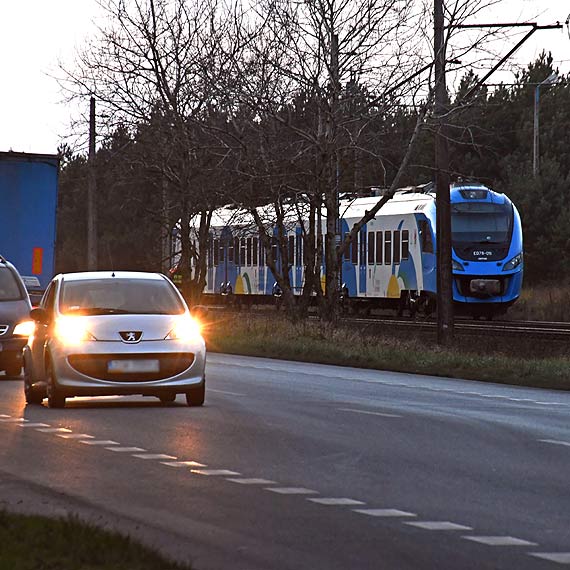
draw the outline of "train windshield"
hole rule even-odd
[[[451,205],[452,219],[452,229],[453,241],[465,243],[487,243],[502,244],[509,241],[512,228],[513,216],[512,204],[501,204],[465,202]]]

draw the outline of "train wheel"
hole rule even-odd
[[[410,317],[413,319],[415,318],[418,310],[419,302],[419,297],[417,291],[410,291],[408,297],[408,308]]]

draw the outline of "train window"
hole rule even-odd
[[[218,266],[219,264],[220,241],[219,239],[214,239],[213,242],[213,262],[214,266]]]
[[[385,231],[384,250],[384,264],[391,265],[392,263],[392,231]]]
[[[294,265],[295,243],[295,237],[293,236],[289,236],[288,239],[288,262],[290,266]]]
[[[402,260],[407,260],[409,257],[409,231],[407,230],[402,230],[402,254],[401,256]]]
[[[354,238],[351,243],[351,261],[354,265],[358,263],[358,234],[353,237]]]
[[[265,265],[265,248],[263,240],[260,237],[259,242],[259,265],[261,266]]]
[[[245,266],[246,262],[246,242],[245,238],[241,238],[240,243],[240,264],[241,266]]]
[[[212,240],[209,240],[208,247],[207,263],[208,267],[212,267],[213,261],[213,247]]]
[[[401,250],[400,252],[400,231],[398,230],[393,232],[393,261],[396,265],[400,263]]]
[[[252,265],[252,239],[253,238],[249,237],[246,240],[246,255],[247,253],[246,263],[247,267]]]
[[[375,233],[373,232],[369,232],[368,235],[368,264],[370,265],[374,264],[375,260]]]
[[[238,237],[234,238],[234,256],[235,266],[239,265],[239,254],[240,246],[239,248],[240,241]]]
[[[347,247],[344,253],[344,260],[346,261],[350,261],[351,257],[351,245],[348,246],[350,247]],[[345,240],[346,241],[347,236],[349,235],[348,233],[344,233],[344,237],[343,244]]]
[[[296,260],[295,265],[297,266],[301,266],[303,265],[302,248],[303,243],[301,234],[297,234],[296,237]]]
[[[359,232],[359,239],[360,243],[359,254],[360,255],[359,260],[360,265],[365,265],[366,263],[366,234],[363,232]]]
[[[223,263],[225,259],[225,240],[218,240],[220,241],[219,250],[219,259],[221,263]]]
[[[418,227],[420,235],[421,250],[425,253],[433,253],[434,251],[432,236],[428,221],[426,220],[418,220]]]
[[[253,265],[256,266],[258,265],[258,254],[259,248],[258,239],[259,238],[255,237],[252,240],[252,247],[253,261]]]
[[[234,250],[233,239],[230,238],[228,242],[228,260],[229,262],[233,262],[234,260]]]
[[[382,231],[378,231],[377,233],[376,231],[376,264],[382,264],[383,262],[383,233]]]

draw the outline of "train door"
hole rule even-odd
[[[358,235],[359,247],[359,295],[366,296],[367,290],[367,256],[366,252],[367,240],[367,229],[365,225],[360,231]]]
[[[258,245],[259,248],[258,253],[258,289],[260,294],[267,294],[266,277],[267,270],[266,268],[265,253],[265,249],[261,238],[258,238]]]
[[[354,239],[345,251],[341,263],[341,274],[342,284],[346,286],[351,297],[355,297],[358,293],[357,282],[357,274],[356,269],[358,262],[358,239]],[[349,231],[348,225],[345,220],[341,220],[341,226],[342,230],[341,235],[342,242],[344,242]]]
[[[417,216],[418,235],[418,239],[420,247],[421,255],[423,290],[431,292],[436,292],[436,266],[435,239],[429,219],[424,214]]]

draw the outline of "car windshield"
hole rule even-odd
[[[512,205],[508,204],[476,203],[466,203],[452,204],[452,238],[454,242],[485,244],[497,243],[504,243],[509,241],[513,217]]]
[[[166,280],[137,279],[133,278],[116,278],[114,279],[90,279],[74,281],[64,281],[60,298],[60,312],[68,314],[82,314],[86,315],[105,314],[180,314],[184,312],[184,307],[172,286]]]
[[[0,267],[0,301],[15,301],[24,299],[23,294],[18,284],[16,277],[13,272],[9,267]]]

